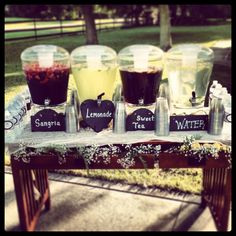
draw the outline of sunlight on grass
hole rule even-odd
[[[5,100],[4,102],[5,104],[5,108],[9,103],[15,96],[23,91],[26,87],[26,85],[16,85],[14,86],[13,86],[9,88],[5,89],[5,97],[4,95]]]
[[[145,170],[89,170],[89,177],[86,170],[56,170],[57,173],[64,173],[77,176],[86,177],[103,180],[108,180],[117,183],[122,183],[135,185],[141,187],[156,187],[160,189],[171,191],[184,192],[200,194],[202,190],[202,170],[200,169],[150,169],[147,174]]]
[[[5,78],[15,76],[20,76],[18,75],[23,76],[23,72],[21,71],[17,71],[19,72],[5,73],[4,77],[5,75]]]

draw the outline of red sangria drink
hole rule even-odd
[[[59,105],[65,103],[67,99],[67,95],[69,75],[70,70],[69,57],[69,53],[64,49],[60,47],[52,45],[38,45],[26,49],[21,53],[22,66],[26,79],[32,99],[33,103],[39,105],[45,105],[54,106]]]
[[[55,63],[52,67],[46,68],[41,67],[37,64],[26,65],[23,70],[24,71],[31,95],[33,103],[39,105],[44,105],[47,98],[50,105],[57,105],[66,102],[69,76],[69,67],[67,66]]]
[[[126,70],[122,69],[121,68],[120,72],[123,88],[124,97],[126,102],[132,104],[149,105],[155,103],[162,75],[162,70],[158,69],[154,67],[149,67],[147,71],[135,71],[134,67]]]
[[[129,46],[121,50],[118,54],[118,58],[119,68],[123,89],[124,99],[128,106],[151,106],[156,103],[156,98],[158,93],[160,82],[162,77],[163,65],[163,52],[160,48],[150,45],[137,45],[139,44]]]

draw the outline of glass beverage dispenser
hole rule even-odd
[[[24,50],[21,54],[22,65],[32,99],[33,103],[37,105],[42,105],[53,106],[60,105],[66,102],[67,98],[68,83],[70,66],[69,61],[69,53],[64,49],[60,47],[52,45],[39,45],[31,47]]]
[[[125,101],[130,107],[135,106],[149,106],[155,103],[162,75],[163,63],[162,61],[163,57],[163,52],[160,48],[150,45],[132,45],[123,49],[118,53],[118,57],[119,67],[123,89],[123,92]]]
[[[96,100],[99,94],[105,93],[102,99],[112,100],[112,96],[114,91],[114,86],[116,77],[117,69],[117,56],[116,52],[112,49],[106,46],[100,45],[87,45],[76,48],[72,51],[71,56],[71,63],[73,76],[76,84],[77,89],[80,102],[83,102],[84,100],[91,99]]]
[[[193,44],[183,44],[174,47],[170,49],[167,53],[166,68],[168,76],[168,80],[170,89],[170,94],[173,106],[176,108],[196,108],[203,107],[207,90],[209,84],[210,76],[212,72],[213,62],[214,55],[212,50],[208,48]]]

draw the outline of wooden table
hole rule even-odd
[[[50,191],[47,171],[51,169],[85,169],[88,167],[83,158],[79,158],[78,154],[73,153],[73,148],[71,152],[66,153],[63,160],[55,153],[34,153],[30,150],[26,159],[25,154],[15,153],[11,155],[11,162],[18,210],[21,228],[24,231],[33,231],[35,228],[40,215],[41,210],[45,207],[45,211],[51,209]],[[153,145],[154,147],[161,145],[161,150],[158,155],[151,153],[142,154],[142,159],[135,157],[135,164],[129,168],[135,169],[154,168],[156,160],[160,168],[203,168],[203,181],[202,202],[201,207],[209,206],[217,227],[218,231],[227,231],[231,200],[231,169],[227,157],[221,154],[216,161],[213,157],[201,162],[196,162],[190,157],[184,156],[186,155],[167,152],[168,148],[181,144],[176,142],[158,141],[150,141],[146,142],[132,144],[131,149],[140,145]],[[116,161],[121,157],[125,155],[120,152],[119,157],[116,155],[110,155],[110,163],[107,164],[103,162],[89,164],[89,169],[122,169],[122,166]],[[35,197],[35,187],[40,193],[40,198]],[[120,143],[115,145],[121,147]],[[143,162],[145,160],[145,166]]]

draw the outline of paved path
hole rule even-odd
[[[49,174],[52,206],[51,210],[45,214],[43,211],[35,231],[216,231],[215,225],[208,208],[203,210],[199,207],[200,201],[200,196],[192,195],[181,195],[171,194],[154,189],[142,189],[128,185],[118,184],[114,184],[107,181],[99,181],[86,178],[70,176],[58,174]],[[6,231],[20,231],[11,171],[8,167],[5,170],[5,227]]]

